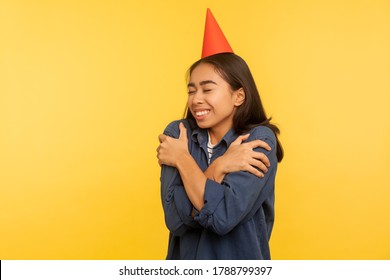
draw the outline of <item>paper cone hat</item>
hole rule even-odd
[[[209,9],[207,9],[204,37],[203,43],[202,54],[201,58],[209,56],[220,53],[234,53],[222,31],[213,15]]]

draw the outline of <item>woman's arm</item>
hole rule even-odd
[[[221,156],[211,163],[204,173],[206,177],[220,183],[226,174],[239,171],[246,171],[262,178],[267,171],[270,164],[268,157],[263,153],[254,151],[255,148],[263,148],[269,151],[271,150],[270,146],[265,142],[260,140],[256,140],[245,143],[244,142],[249,138],[250,134],[246,134],[238,137],[230,146],[225,154]],[[162,134],[159,137],[160,145],[169,136]],[[187,130],[183,125],[181,129]],[[160,146],[159,146],[156,151],[159,152]],[[162,163],[159,161],[160,167]],[[183,135],[186,135],[185,130]]]
[[[189,199],[195,208],[199,211],[204,206],[204,191],[207,178],[191,155],[188,150],[188,142],[186,129],[182,123],[179,124],[180,134],[178,139],[170,137],[165,137],[158,148],[158,161],[160,165],[166,165],[174,167],[179,171],[185,190]]]
[[[263,173],[267,172],[267,167],[270,163],[264,153],[254,151],[255,148],[262,147],[269,151],[272,148],[265,142],[260,140],[256,140],[246,143],[242,143],[248,139],[249,135],[239,136],[230,146],[226,153],[214,161],[204,173],[202,171],[189,152],[188,147],[187,130],[181,122],[179,128],[180,133],[178,139],[173,138],[165,135],[160,135],[159,139],[161,143],[157,150],[158,154],[159,164],[163,164],[174,167],[179,171],[186,192],[191,202],[198,211],[204,206],[204,191],[207,178],[221,183],[226,174],[239,171],[247,171],[261,178],[265,177]]]
[[[204,207],[193,217],[201,226],[210,230],[220,235],[223,235],[229,232],[239,224],[244,222],[251,218],[259,209],[265,206],[273,208],[274,192],[274,186],[277,167],[276,148],[276,137],[268,127],[260,126],[252,130],[249,140],[261,140],[266,142],[270,145],[271,149],[269,152],[262,148],[255,148],[259,152],[263,152],[270,159],[270,165],[263,178],[254,175],[248,172],[240,171],[227,174],[222,183],[218,183],[212,180],[207,180],[204,192]]]
[[[161,200],[164,211],[165,223],[170,232],[175,235],[180,236],[190,228],[196,228],[201,226],[193,218],[193,206],[185,191],[181,177],[177,168],[165,164],[161,164],[161,174],[160,178],[161,186]],[[171,122],[164,131],[164,134],[172,138],[179,138],[179,133],[177,122]],[[160,147],[157,150],[159,151]]]
[[[185,128],[181,123],[180,128],[180,134],[178,139],[167,137],[161,144],[158,149],[158,153],[159,163],[175,167],[179,172],[187,195],[194,207],[200,212],[196,214],[195,218],[202,226],[221,234],[223,234],[229,231],[253,211],[254,204],[259,200],[263,199],[273,192],[273,183],[276,172],[276,144],[274,134],[268,129],[263,127],[258,131],[255,130],[248,139],[253,141],[243,144],[248,144],[255,140],[261,140],[266,142],[271,146],[272,150],[268,151],[263,148],[255,148],[256,152],[264,153],[270,160],[270,169],[263,178],[254,175],[249,172],[234,172],[227,174],[223,183],[221,184],[209,179],[200,169],[195,161],[189,153]],[[231,149],[230,155],[234,155]],[[226,158],[228,158],[228,152],[226,152]]]
[[[246,134],[238,137],[229,147],[227,151],[221,156],[214,160],[207,170],[205,172],[206,177],[219,183],[221,183],[224,177],[229,173],[241,171],[247,171],[263,179],[265,173],[268,171],[270,164],[268,157],[263,153],[254,151],[255,148],[263,148],[269,152],[271,148],[266,142],[259,140],[255,140],[245,143],[244,142],[249,138],[250,134]]]

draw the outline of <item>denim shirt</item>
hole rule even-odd
[[[258,126],[249,131],[250,135],[247,141],[258,139],[265,141],[271,148],[271,152],[259,147],[253,150],[263,152],[268,157],[271,164],[263,179],[248,172],[241,171],[226,174],[221,184],[207,178],[204,195],[204,206],[200,211],[196,211],[186,194],[179,172],[175,167],[163,165],[161,172],[161,196],[166,225],[170,232],[167,259],[270,259],[269,241],[274,221],[274,186],[277,167],[276,146],[276,139],[272,130],[264,126]],[[179,135],[179,123],[183,122],[187,130],[189,152],[195,160],[202,171],[206,170],[209,164],[207,150],[208,135],[207,130],[198,128],[192,120],[183,119],[169,124],[163,133],[177,139]],[[225,153],[230,145],[238,136],[232,128],[214,148],[211,163],[217,158]]]

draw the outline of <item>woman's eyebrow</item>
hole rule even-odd
[[[217,83],[211,80],[207,80],[200,82],[201,87],[202,86],[206,84],[210,84],[209,83],[217,85]]]
[[[201,81],[199,84],[202,86],[208,84],[213,84],[217,85],[217,83],[211,80],[204,80],[206,81]],[[196,84],[191,82],[186,86],[191,87],[197,87],[194,85]]]

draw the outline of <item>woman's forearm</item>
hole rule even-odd
[[[177,160],[176,168],[177,168],[180,174],[187,195],[189,199],[195,208],[199,211],[203,208],[204,204],[204,195],[207,178],[191,155],[188,153],[186,153]]]
[[[205,170],[204,174],[207,178],[217,182],[217,183],[221,183],[226,173],[223,172],[222,167],[223,166],[222,161],[223,155],[212,162],[209,167]]]

